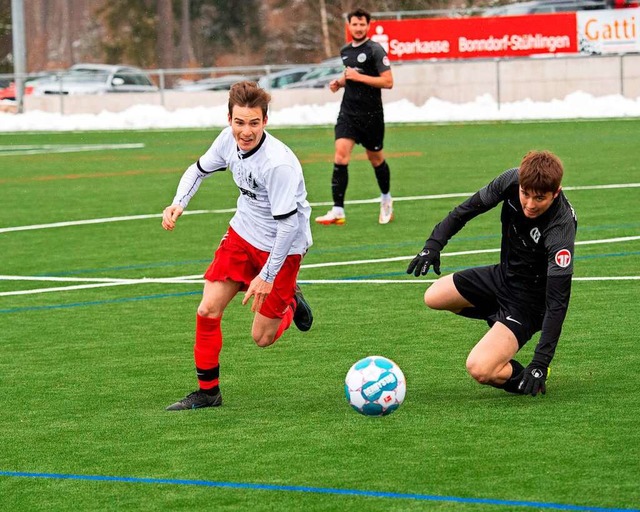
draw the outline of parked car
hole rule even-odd
[[[301,80],[303,76],[312,71],[313,67],[311,66],[297,66],[280,71],[268,74],[260,78],[258,83],[262,89],[276,89],[284,87],[297,82]]]
[[[249,80],[254,80],[254,77],[248,77],[244,75],[233,74],[229,75],[225,75],[218,77],[206,78],[177,86],[173,89],[181,91],[206,91],[229,90],[232,85],[240,81]]]
[[[137,92],[155,92],[159,90],[152,82],[148,73],[141,69],[130,66],[99,64],[78,64],[71,66],[67,71],[33,82],[33,95],[52,94],[91,94]]]
[[[0,80],[0,100],[16,100],[16,91],[15,82],[7,80]],[[24,91],[24,95],[32,94],[34,88],[34,84],[38,81],[47,80],[52,76],[49,74],[37,74],[39,75],[30,76],[25,79]]]
[[[288,89],[297,88],[320,88],[327,87],[331,81],[340,77],[344,71],[344,66],[340,57],[326,60],[317,65],[297,82],[282,87]]]

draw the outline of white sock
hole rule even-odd
[[[381,202],[385,203],[389,203],[392,201],[392,197],[390,193],[385,193],[387,194],[381,194]]]
[[[343,207],[332,206],[332,210],[336,215],[340,217],[345,216],[345,212]]]

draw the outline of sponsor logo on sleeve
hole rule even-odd
[[[555,255],[555,261],[558,266],[562,268],[565,268],[569,266],[571,262],[571,254],[569,250],[565,249],[560,249]]]

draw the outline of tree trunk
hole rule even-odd
[[[173,37],[174,19],[172,7],[172,0],[158,0],[157,5],[157,11],[158,15],[157,22],[157,41],[156,43],[158,67],[163,69],[174,68],[174,44]],[[170,75],[167,78],[168,86],[172,81]]]

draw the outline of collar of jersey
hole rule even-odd
[[[360,43],[356,44],[355,45],[353,41],[352,42],[351,44],[353,48],[357,48],[367,43],[367,42],[371,39],[367,38],[365,40]]]
[[[257,152],[261,147],[266,139],[266,132],[263,132],[263,135],[259,143],[251,150],[243,154],[238,146],[236,146],[239,158],[244,159],[248,158]]]

